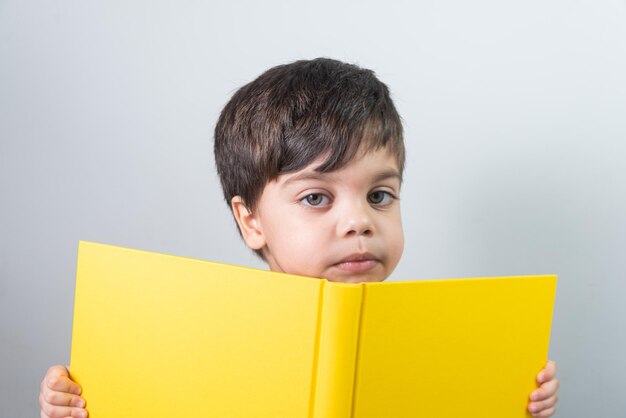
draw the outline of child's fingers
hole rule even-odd
[[[46,377],[49,378],[54,377],[65,376],[69,377],[69,371],[67,366],[59,365],[50,366],[46,373]]]
[[[546,365],[543,370],[540,371],[537,377],[537,380],[540,384],[553,379],[556,377],[556,363],[549,359]]]
[[[557,396],[553,396],[551,397],[541,401],[535,401],[530,403],[528,407],[528,408],[531,413],[535,412],[539,412],[547,409],[554,408],[558,401],[558,397]]]
[[[545,418],[550,417],[556,412],[556,408],[551,408],[547,409],[537,413],[532,413],[530,414],[534,417]]]
[[[40,414],[42,418],[85,418],[89,415],[84,408],[85,404],[84,399],[78,396],[81,392],[81,387],[70,379],[67,367],[63,366],[53,366],[48,371],[41,384],[39,398],[41,409]]]
[[[86,405],[84,399],[79,396],[68,393],[54,391],[44,386],[41,388],[40,395],[40,403],[46,403],[55,406],[69,406],[82,408]]]
[[[63,392],[77,395],[81,395],[80,394],[82,390],[80,386],[68,378],[63,377],[59,378],[53,378],[47,381],[47,385],[51,390],[59,392]]]
[[[531,393],[530,399],[533,401],[540,401],[545,400],[555,395],[561,383],[556,379],[554,379],[543,384],[537,389]]]
[[[74,382],[69,378],[69,374],[67,370],[64,366],[54,366],[49,369],[44,380],[47,387],[54,391],[60,392],[64,392],[74,394],[79,396],[82,391],[81,386]]]
[[[76,418],[88,418],[88,412],[84,409],[80,408],[68,407],[57,406],[51,405],[40,399],[41,407],[41,418],[65,418],[69,417]]]

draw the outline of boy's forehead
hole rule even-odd
[[[402,178],[396,159],[391,153],[384,149],[361,154],[337,170],[322,172],[317,169],[325,162],[325,158],[319,158],[300,170],[279,175],[276,181],[279,185],[287,185],[301,181],[312,180],[320,180],[334,182],[340,182],[349,178],[357,178],[374,182],[394,178],[401,182]]]

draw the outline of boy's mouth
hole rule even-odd
[[[372,269],[377,266],[380,262],[375,256],[369,253],[355,253],[341,260],[332,266],[347,272],[355,273],[359,273],[367,271]]]

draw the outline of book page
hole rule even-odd
[[[321,285],[321,280],[300,277],[296,280],[287,275],[105,245],[80,242],[70,374],[82,386],[90,416],[95,418],[226,417],[233,418],[308,417]]]
[[[546,364],[556,283],[556,276],[530,276],[526,277],[446,280],[365,284],[358,353],[353,418],[407,417],[442,418],[526,418],[529,394],[536,388],[535,377]]]

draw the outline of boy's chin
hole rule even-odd
[[[352,283],[373,282],[379,282],[383,281],[387,278],[388,274],[385,263],[380,260],[372,259],[362,260],[347,261],[335,264],[326,269],[322,277],[334,282]]]

